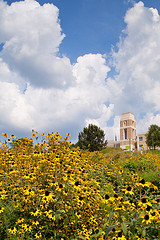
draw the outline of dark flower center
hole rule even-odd
[[[75,186],[78,186],[80,184],[79,181],[76,181],[75,184]]]
[[[49,191],[45,191],[45,196],[49,196]]]
[[[143,178],[140,182],[139,180],[139,183],[145,184],[145,180]]]
[[[145,220],[149,220],[149,215],[145,215],[144,219],[145,217]]]
[[[147,211],[150,211],[151,209],[150,205],[149,207],[148,205],[146,208]]]
[[[119,232],[118,235],[118,237],[122,237],[122,232]]]
[[[131,191],[132,188],[129,186],[128,188],[127,186],[127,191]]]
[[[107,193],[105,196],[106,201],[108,198],[109,200],[109,195]]]
[[[147,202],[146,198],[143,198],[142,201],[142,203],[146,203]]]

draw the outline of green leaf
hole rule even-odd
[[[99,237],[99,235],[100,237],[103,231],[104,230],[100,229],[99,232],[91,236],[91,239],[98,239]]]
[[[142,232],[142,237],[145,237],[146,233],[146,230],[144,228]]]
[[[112,218],[115,212],[113,210],[111,213],[110,211],[109,218],[109,223]]]
[[[80,239],[84,239],[85,240],[85,238],[84,237],[80,235],[80,236],[77,237]]]
[[[107,239],[107,237],[109,233],[112,229],[117,227],[119,225],[114,225],[109,227],[108,227],[105,233],[104,238],[105,239]]]
[[[103,226],[103,230],[105,230],[108,224],[108,222],[106,222]]]
[[[127,227],[124,221],[121,223],[121,225],[122,229],[125,236],[127,235]]]

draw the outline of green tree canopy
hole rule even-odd
[[[148,133],[146,135],[146,141],[147,145],[151,147],[152,147],[153,145],[154,149],[158,146],[160,146],[160,127],[157,125],[151,124],[153,125],[150,125]]]
[[[78,140],[78,146],[82,149],[88,149],[90,151],[98,151],[102,149],[106,144],[107,146],[107,141],[105,141],[105,135],[104,131],[97,126],[92,124],[89,124],[88,127],[85,127],[82,132],[79,133]]]

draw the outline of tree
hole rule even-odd
[[[82,149],[88,149],[90,151],[98,151],[102,149],[106,144],[107,146],[107,141],[105,141],[105,135],[104,131],[100,129],[101,128],[97,126],[92,124],[89,124],[87,128],[86,126],[83,130],[83,132],[80,132],[78,138],[78,146]]]
[[[158,146],[160,146],[160,127],[156,125],[152,124],[153,125],[150,125],[148,133],[146,135],[146,143],[149,147],[153,147],[154,149]]]

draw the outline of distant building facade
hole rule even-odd
[[[120,124],[120,147],[124,150],[135,150],[136,148],[136,123],[134,115],[130,112],[126,112],[128,113],[124,113],[121,115]]]
[[[144,150],[148,150],[148,147],[146,143],[146,133],[140,133],[142,134],[138,134],[137,137],[137,150],[139,151]]]
[[[107,146],[108,147],[115,148],[119,148],[120,146],[120,141],[117,141],[117,139],[113,140],[109,140]]]
[[[117,141],[117,137],[114,138],[116,139],[112,141],[108,141],[107,147],[119,147],[123,149],[123,150],[134,151],[134,150],[141,151],[151,149],[147,146],[146,141],[146,136],[147,132],[145,133],[140,133],[136,135],[136,123],[134,114],[130,113],[132,112],[122,113],[120,120],[120,141]],[[160,149],[160,147],[157,147],[157,149]]]

